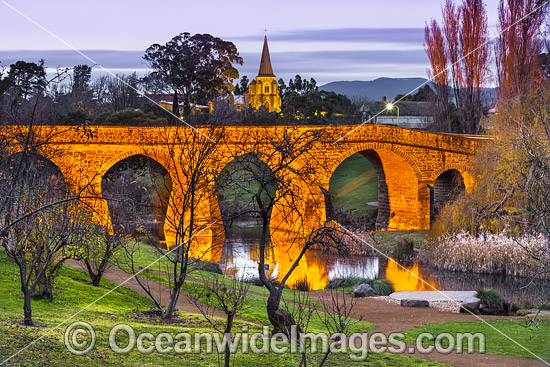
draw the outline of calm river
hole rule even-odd
[[[400,264],[390,258],[370,256],[344,258],[336,256],[328,256],[317,251],[311,251],[306,254],[287,282],[288,287],[294,288],[296,283],[306,281],[311,290],[324,289],[330,280],[351,276],[366,278],[385,278],[393,284],[396,291],[411,290],[474,290],[481,288],[492,288],[498,291],[507,301],[524,306],[529,302],[537,303],[543,301],[548,294],[543,289],[529,284],[528,279],[502,276],[440,271],[421,267],[418,263]],[[261,228],[251,221],[237,223],[228,231],[221,257],[220,264],[225,275],[257,280],[258,246]],[[267,252],[266,272],[269,277],[279,280],[285,275],[300,251],[299,244],[288,245],[274,239]]]

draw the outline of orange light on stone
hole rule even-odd
[[[413,262],[412,266],[400,266],[394,258],[389,258],[385,274],[386,279],[393,284],[395,291],[429,291],[440,290],[439,286],[435,280],[432,274],[425,273],[416,262]]]

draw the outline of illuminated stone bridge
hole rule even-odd
[[[320,227],[326,220],[326,201],[321,188],[328,190],[331,175],[341,162],[355,153],[360,153],[370,161],[377,172],[379,191],[378,199],[379,207],[377,225],[378,229],[397,230],[429,230],[431,208],[444,198],[452,187],[457,176],[461,176],[466,192],[471,189],[473,182],[469,169],[469,161],[479,148],[481,141],[473,137],[439,134],[382,125],[365,125],[337,143],[333,144],[335,139],[347,133],[356,126],[341,125],[328,127],[318,126],[306,126],[293,129],[291,134],[300,134],[310,130],[329,131],[332,138],[316,142],[313,149],[292,163],[297,168],[305,166],[317,168],[313,178],[309,182],[297,178],[294,189],[305,199],[293,215],[281,214],[285,212],[284,203],[278,203],[272,213],[270,225],[307,233],[313,227]],[[167,136],[171,136],[175,127],[93,127],[94,137],[89,139],[80,132],[57,126],[41,128],[43,133],[50,136],[49,148],[58,149],[63,154],[52,155],[51,161],[57,165],[67,180],[88,186],[87,193],[95,195],[101,194],[101,181],[106,172],[118,162],[131,156],[140,155],[150,157],[165,167],[173,179],[179,174],[173,163],[174,151],[166,143]],[[268,138],[275,137],[291,127],[225,127],[223,133],[223,143],[219,143],[209,165],[214,177],[239,154],[245,154],[254,143],[249,136]],[[204,226],[219,216],[217,197],[213,192],[201,199],[200,222]],[[174,211],[172,207],[185,188],[181,185],[172,185],[171,199],[166,214],[166,223],[173,222]],[[175,240],[170,225],[165,224],[164,232],[167,244],[172,245]],[[106,201],[98,200],[99,212],[108,221],[109,213]],[[275,148],[267,143],[261,148],[268,152]],[[199,128],[203,132],[208,135],[208,128]],[[197,134],[186,127],[186,133]],[[208,236],[209,230],[202,234]]]

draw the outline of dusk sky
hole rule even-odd
[[[428,61],[423,48],[425,22],[432,18],[441,19],[441,0],[404,0],[382,1],[367,0],[267,1],[174,1],[110,0],[78,1],[0,0],[0,60],[4,66],[21,59],[32,62],[44,57],[47,67],[68,66],[90,62],[71,49],[70,45],[114,72],[137,70],[143,73],[149,67],[142,58],[145,49],[153,43],[164,43],[180,32],[207,33],[235,43],[245,63],[239,69],[241,74],[253,78],[257,73],[264,32],[266,28],[275,75],[286,80],[297,74],[307,78],[313,77],[321,84],[338,80],[370,80],[380,77],[426,77]],[[495,34],[498,0],[486,0],[491,37]],[[61,39],[64,43],[13,10],[10,5]]]

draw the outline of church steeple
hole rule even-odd
[[[245,106],[251,105],[250,106],[255,109],[262,107],[271,112],[275,111],[279,112],[281,105],[281,97],[280,99],[278,84],[272,68],[267,40],[267,36],[265,36],[261,58],[259,72],[255,79],[250,82],[247,93],[245,93]]]
[[[270,58],[269,48],[268,47],[267,37],[265,34],[263,48],[260,65],[258,76],[274,76]]]

